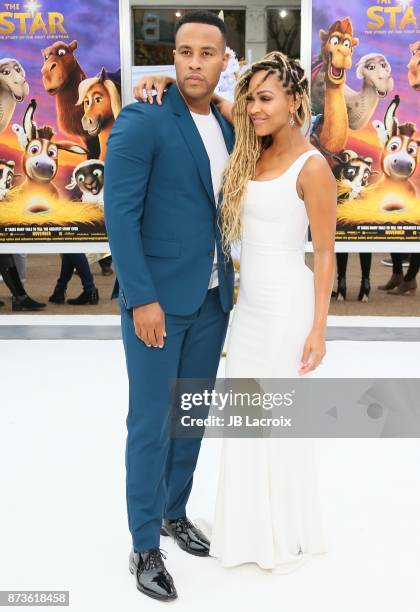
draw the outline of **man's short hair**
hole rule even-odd
[[[180,18],[176,25],[175,30],[175,39],[177,33],[181,26],[187,23],[199,23],[211,25],[215,26],[219,29],[222,34],[225,44],[227,35],[226,28],[224,21],[214,13],[206,10],[194,10],[186,13]]]

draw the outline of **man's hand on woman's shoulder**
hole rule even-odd
[[[155,89],[157,93],[156,96],[156,101],[160,106],[162,103],[162,97],[166,88],[177,81],[173,78],[165,75],[148,75],[141,78],[136,84],[133,89],[133,94],[136,99],[141,102],[148,102],[153,105],[152,89]]]

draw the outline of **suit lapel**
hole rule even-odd
[[[179,91],[175,83],[169,89],[168,96],[171,102],[172,108],[181,133],[194,158],[203,184],[210,199],[213,208],[215,205],[211,174],[210,162],[204,145],[198,130],[188,108]]]

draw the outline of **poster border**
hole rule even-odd
[[[382,253],[397,252],[406,253],[420,252],[420,241],[388,241],[378,240],[365,242],[353,241],[335,241],[335,252],[377,252]],[[300,51],[301,63],[307,75],[311,74],[312,34],[312,4],[313,0],[301,0],[301,47]],[[313,246],[311,241],[305,241],[305,252],[313,252]],[[311,85],[311,80],[309,77],[309,88]]]
[[[120,46],[121,88],[122,102],[123,106],[132,100],[131,91],[132,49],[133,38],[131,14],[132,4],[131,0],[119,0],[119,24]],[[99,253],[109,251],[109,242],[84,242],[74,243],[65,242],[43,243],[0,243],[0,253],[68,253],[72,252]],[[399,242],[381,241],[352,242],[346,241],[335,241],[335,252],[377,252],[381,253],[396,252],[420,252],[420,241],[403,241]],[[310,74],[311,66],[312,26],[312,0],[301,0],[301,43],[300,54],[301,62],[307,74]],[[313,252],[313,245],[311,241],[305,241],[305,252]]]
[[[23,242],[7,243],[0,242],[0,253],[35,254],[58,253],[106,253],[110,250],[108,241],[94,242],[89,241],[85,242],[81,241],[77,242],[62,242],[56,241],[47,243],[27,243]],[[129,0],[119,0],[118,5],[120,48],[121,88],[121,97],[123,106],[130,101],[131,85],[131,78],[132,38],[130,14],[131,8],[131,4]]]

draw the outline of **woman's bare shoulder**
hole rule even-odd
[[[322,191],[326,189],[336,190],[336,180],[328,162],[322,154],[317,155],[312,155],[307,158],[298,176],[297,183],[299,190],[307,193],[315,191]],[[308,151],[313,151],[320,152],[315,147],[307,148]]]
[[[326,173],[332,173],[330,166],[328,162],[322,153],[315,147],[309,147],[305,152],[313,151],[319,154],[309,156],[305,162],[302,168],[301,175],[308,174],[312,176],[321,170]]]

